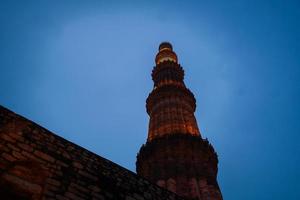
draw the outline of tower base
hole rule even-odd
[[[137,173],[158,185],[189,199],[208,200],[222,200],[222,196],[216,179],[218,170],[217,168],[218,160],[217,155],[210,143],[199,136],[194,136],[183,134],[174,134],[155,139],[142,146],[137,156],[136,169]]]

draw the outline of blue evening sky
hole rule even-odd
[[[151,72],[159,43],[163,41],[171,41],[185,72],[185,82],[195,95],[197,102],[196,115],[202,135],[213,144],[219,156],[219,169],[218,180],[225,200],[300,200],[300,105],[300,1],[261,0],[241,1],[119,1],[13,1],[6,0],[0,2],[0,104],[30,119],[63,137],[135,172],[135,158],[140,146],[146,141],[149,118],[145,110],[145,101],[153,86]]]

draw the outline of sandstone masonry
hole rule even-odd
[[[156,185],[126,169],[81,147],[58,136],[31,121],[24,118],[1,106],[0,107],[0,195],[1,199],[45,199],[49,200],[54,199],[62,200],[107,199],[142,200],[148,200],[152,199],[163,200],[178,200],[183,198]]]

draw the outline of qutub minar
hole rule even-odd
[[[83,200],[87,199],[112,200],[199,200],[222,200],[222,196],[217,182],[218,158],[213,148],[206,139],[202,139],[194,114],[196,107],[196,101],[193,94],[184,84],[184,72],[170,43],[164,42],[159,45],[159,51],[155,58],[156,65],[153,70],[152,75],[154,83],[154,88],[147,99],[146,106],[150,118],[147,142],[141,148],[137,156],[136,167],[137,174],[58,136],[35,123],[5,108],[0,105],[0,200],[7,200]]]
[[[184,72],[178,61],[176,53],[174,52],[171,44],[167,42],[162,42],[159,47],[159,51],[156,56],[155,60],[156,64],[152,72],[152,78],[154,82],[154,88],[147,98],[146,105],[147,112],[150,117],[148,136],[146,144],[142,146],[137,157],[136,168],[137,174],[142,176],[163,187],[184,197],[202,200],[221,200],[222,196],[216,179],[218,168],[217,169],[218,160],[217,156],[213,148],[207,140],[202,139],[194,114],[196,107],[196,101],[192,92],[184,85]]]

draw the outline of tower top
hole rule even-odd
[[[166,48],[167,49],[173,50],[173,48],[170,42],[165,42],[167,41],[163,42],[159,45],[159,51],[161,51],[161,50]]]
[[[159,51],[156,56],[155,60],[156,64],[157,64],[161,63],[165,61],[169,61],[173,62],[178,63],[178,59],[176,54],[173,50],[171,43],[167,42],[162,42],[159,46]]]

